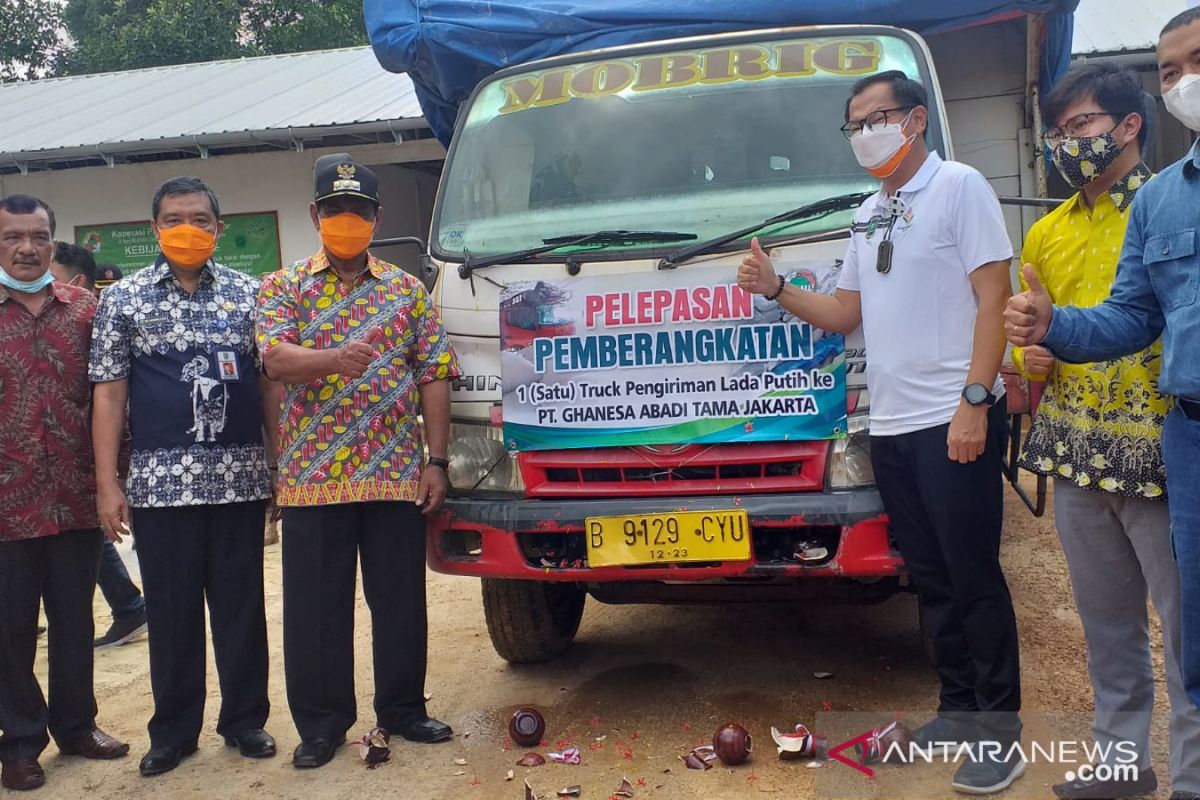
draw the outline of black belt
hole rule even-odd
[[[1183,398],[1177,398],[1177,404],[1181,411],[1190,419],[1194,421],[1200,421],[1200,402]]]

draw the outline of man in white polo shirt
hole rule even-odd
[[[863,325],[867,349],[872,459],[878,486],[932,637],[941,685],[938,717],[915,732],[918,743],[996,741],[1003,747],[975,748],[986,756],[962,763],[952,786],[968,794],[1000,791],[1025,772],[1023,760],[1005,757],[1021,733],[1018,638],[1011,597],[998,559],[1003,505],[1002,456],[1005,438],[1003,385],[997,376],[1005,348],[1002,314],[1011,291],[1009,264],[1013,253],[996,196],[981,174],[966,165],[942,160],[923,141],[928,121],[926,89],[896,70],[863,78],[853,86],[843,129],[860,164],[884,184],[857,212],[837,291],[831,296],[805,291],[780,279],[756,238],[739,271],[739,285],[772,300],[818,328],[846,334]]]

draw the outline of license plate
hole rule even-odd
[[[749,561],[751,556],[750,529],[746,510],[728,510],[623,516],[590,517],[585,520],[585,532],[589,565],[593,567],[723,561]]]

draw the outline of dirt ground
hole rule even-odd
[[[325,800],[388,797],[440,800],[522,800],[526,776],[541,796],[578,783],[584,798],[608,798],[627,775],[638,798],[817,797],[861,777],[839,764],[818,769],[777,761],[768,730],[814,719],[822,710],[874,712],[882,724],[899,709],[930,710],[936,707],[936,679],[920,653],[914,599],[900,595],[879,606],[711,607],[605,606],[589,600],[575,647],[554,664],[516,668],[497,658],[489,644],[476,580],[429,574],[430,651],[427,688],[431,713],[455,727],[454,741],[433,746],[394,742],[391,762],[369,771],[351,746],[341,749],[332,763],[316,771],[295,771],[289,757],[297,742],[284,695],[279,546],[267,547],[266,569],[273,714],[267,729],[278,739],[280,756],[260,763],[241,758],[214,734],[218,690],[214,668],[209,666],[210,701],[200,751],[172,773],[151,780],[139,777],[136,763],[149,745],[144,727],[152,709],[145,640],[97,654],[95,672],[101,727],[132,744],[130,757],[104,764],[60,757],[52,744],[43,757],[48,781],[40,796],[100,800],[139,798],[232,798]],[[1034,519],[1009,491],[1003,556],[1016,604],[1021,636],[1025,711],[1089,712],[1091,702],[1081,631],[1073,606],[1063,558],[1050,519]],[[514,766],[521,752],[506,741],[506,719],[518,705],[538,706],[548,718],[546,753],[561,742],[582,748],[580,766],[550,764],[530,770]],[[756,738],[755,754],[746,766],[686,771],[678,758],[728,719],[742,722]],[[350,733],[359,736],[372,726],[369,618],[360,598],[356,641],[360,719]],[[908,766],[912,789],[925,797],[948,797],[951,766]],[[1165,689],[1160,678],[1155,753],[1160,781],[1165,781]],[[1023,796],[1049,796],[1052,777],[1030,772],[1020,784]],[[97,596],[97,629],[108,625],[108,610]],[[38,668],[44,673],[45,646],[42,642]],[[833,678],[815,679],[816,671],[833,673]]]

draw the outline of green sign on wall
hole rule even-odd
[[[248,274],[259,275],[275,271],[282,267],[277,212],[255,213],[228,214],[222,217],[225,227],[217,246],[214,258],[217,262]],[[127,275],[153,263],[159,252],[157,242],[148,222],[134,222],[75,226],[76,243],[92,251],[98,264],[113,263]]]

